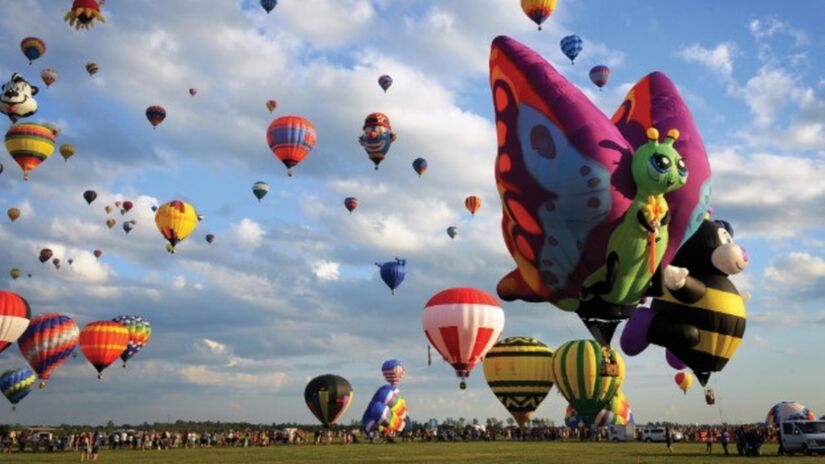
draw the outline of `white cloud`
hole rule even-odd
[[[795,79],[782,69],[761,68],[757,74],[748,80],[741,92],[742,96],[754,115],[757,126],[764,127],[774,122],[777,117],[794,92]]]
[[[216,341],[206,338],[201,340],[201,344],[209,351],[214,354],[225,354],[227,350],[226,345]]]
[[[186,280],[184,276],[182,275],[177,275],[173,281],[173,287],[178,289],[182,289],[186,287]]]
[[[236,372],[214,369],[207,366],[199,365],[184,366],[180,369],[179,374],[180,378],[185,382],[196,385],[207,386],[218,386],[227,387],[235,389],[259,389],[263,388],[273,392],[279,391],[289,377],[284,372],[262,373],[252,373]]]
[[[806,290],[818,287],[822,282],[825,277],[825,259],[805,252],[794,251],[777,259],[768,267],[764,271],[764,277],[772,283],[779,284],[787,288],[788,292],[792,293]]]
[[[685,61],[698,63],[702,65],[726,79],[730,79],[733,73],[734,56],[736,53],[736,47],[734,43],[730,42],[718,43],[713,49],[705,48],[698,44],[694,44],[679,51],[678,54]]]
[[[339,263],[330,261],[321,260],[314,263],[312,267],[312,272],[321,280],[330,281],[334,281],[338,280],[340,276]]]
[[[233,225],[230,229],[230,234],[231,240],[241,247],[253,249],[259,247],[262,243],[264,235],[264,231],[258,223],[249,218],[243,218],[240,223]]]

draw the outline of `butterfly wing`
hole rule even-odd
[[[635,148],[647,142],[645,130],[650,127],[656,127],[663,133],[673,128],[678,129],[681,134],[674,146],[682,156],[688,168],[688,181],[682,188],[666,195],[666,199],[671,213],[671,221],[668,227],[670,240],[662,262],[663,266],[670,263],[677,250],[700,226],[710,204],[711,190],[710,168],[705,147],[688,108],[673,82],[662,72],[653,72],[640,80],[629,92],[612,119],[623,136]]]
[[[518,268],[503,278],[498,287],[499,296],[506,300],[549,301],[562,309],[576,310],[580,286],[585,278],[604,265],[608,238],[629,207],[635,190],[629,165],[632,149],[617,128],[577,87],[568,81],[538,54],[513,39],[501,36],[493,41],[490,62],[490,77],[496,115],[498,150],[495,172],[503,210],[502,229],[506,245]]]

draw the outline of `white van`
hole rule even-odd
[[[631,424],[626,425],[608,425],[607,436],[608,440],[613,441],[622,441],[635,440],[635,425]]]
[[[825,421],[788,421],[782,422],[779,431],[779,435],[780,445],[779,454],[787,454],[792,455],[798,452],[808,454],[816,453],[818,454],[825,453]]]
[[[648,426],[643,429],[641,439],[646,442],[665,442],[666,440],[665,427],[657,426]]]

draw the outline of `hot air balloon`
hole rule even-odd
[[[398,385],[404,377],[405,373],[405,369],[403,363],[399,360],[395,359],[391,359],[384,362],[381,368],[383,376],[388,383],[393,386]]]
[[[86,358],[95,368],[98,372],[97,378],[102,380],[102,372],[127,350],[130,339],[129,331],[122,323],[111,321],[96,321],[88,324],[80,331],[79,342],[81,350]]]
[[[571,60],[571,64],[574,64],[574,60],[582,50],[583,42],[581,38],[577,35],[568,35],[561,40],[560,45],[562,52]]]
[[[556,7],[557,0],[521,0],[521,6],[523,11],[531,20],[537,24],[538,30],[542,30],[542,23],[551,16]]]
[[[56,258],[53,258],[52,261],[52,263],[56,269],[60,269],[60,259]]]
[[[503,328],[505,319],[504,312],[496,298],[482,290],[471,288],[451,288],[442,291],[432,297],[425,306],[422,319],[423,328],[430,343],[455,370],[457,376],[461,379],[460,388],[466,389],[466,379],[475,365],[481,361],[497,340]]]
[[[347,380],[342,377],[331,374],[327,374],[312,379],[307,385],[304,393],[305,401],[310,410],[323,425],[328,428],[337,422],[346,411],[353,399],[353,391],[351,386]]]
[[[277,5],[277,0],[261,0],[260,2],[262,7],[267,13],[268,15]]]
[[[128,221],[123,223],[122,227],[125,233],[127,234],[132,231],[136,223],[133,221]]]
[[[166,110],[162,106],[156,105],[152,105],[147,108],[145,113],[147,119],[154,128],[158,126],[166,117]]]
[[[473,195],[466,198],[464,203],[466,208],[473,216],[481,207],[482,202],[480,197]]]
[[[67,262],[71,265],[72,265],[74,260],[70,258],[70,259],[67,260]]]
[[[575,409],[585,424],[593,424],[599,411],[607,405],[619,390],[624,379],[625,369],[623,361],[619,353],[614,349],[602,346],[594,340],[579,340],[564,343],[553,355],[553,378],[558,389],[567,400]]]
[[[485,378],[492,391],[520,426],[523,427],[553,387],[552,366],[552,351],[548,346],[536,339],[527,337],[510,337],[497,342],[484,357],[483,366]]]
[[[14,411],[18,402],[27,396],[32,390],[37,379],[35,374],[30,368],[21,368],[17,369],[11,369],[0,374],[0,390],[3,394],[13,405],[12,410]]]
[[[272,99],[266,101],[265,104],[266,107],[270,113],[276,109],[277,107],[277,101]]]
[[[607,84],[611,71],[609,67],[602,65],[598,65],[591,68],[589,75],[590,79],[601,91],[603,86]]]
[[[198,93],[198,89],[194,88],[190,88],[189,91],[190,96],[194,96]]]
[[[682,390],[685,395],[689,389],[690,389],[693,383],[693,376],[688,372],[679,372],[675,375],[674,380],[678,387]]]
[[[6,133],[5,140],[6,149],[22,169],[24,181],[29,179],[29,172],[37,168],[40,164],[51,156],[54,151],[56,134],[53,129],[43,124],[31,123],[18,123],[11,126]]]
[[[115,201],[114,203],[115,207],[120,208],[122,206],[122,202],[120,201]]]
[[[103,252],[99,249],[95,249],[93,252],[93,256],[94,255],[96,259],[98,259],[102,256]]]
[[[99,71],[99,67],[96,63],[92,62],[89,62],[85,67],[89,76],[93,76],[95,74]]]
[[[22,271],[18,268],[12,268],[10,271],[10,276],[15,280],[20,277],[21,274],[22,276]],[[0,349],[1,352],[3,350],[1,349]]]
[[[38,103],[34,98],[39,92],[39,87],[30,84],[21,74],[13,73],[9,81],[3,84],[0,90],[0,112],[8,117],[12,123],[16,123],[19,119],[28,117],[34,115],[38,109]]]
[[[104,208],[107,214],[110,214],[112,210],[112,206],[110,205],[106,205]]]
[[[378,82],[379,85],[386,94],[387,91],[391,86],[393,82],[393,79],[388,75],[383,75],[379,77]]]
[[[160,232],[168,241],[171,248],[171,253],[175,252],[174,247],[194,231],[198,223],[198,218],[195,209],[188,203],[178,200],[174,200],[161,206],[155,214],[155,222],[157,227]]]
[[[266,196],[269,191],[269,185],[265,182],[259,181],[254,183],[252,187],[252,191],[255,196],[259,202]]]
[[[123,215],[128,212],[132,209],[134,205],[132,201],[127,200],[122,202],[121,214]]]
[[[451,226],[447,228],[447,233],[450,238],[453,239],[457,236],[457,227],[453,226]]]
[[[710,201],[710,167],[701,137],[675,85],[662,73],[653,73],[640,80],[632,89],[611,121],[578,89],[536,53],[509,37],[498,37],[493,44],[490,63],[490,76],[495,108],[499,150],[494,169],[503,212],[502,229],[505,243],[517,267],[500,281],[496,290],[503,300],[546,301],[563,310],[576,312],[600,344],[609,344],[618,323],[632,314],[643,296],[654,292],[650,263],[667,266],[679,245],[697,229]],[[665,184],[651,183],[640,174],[661,147],[671,167],[664,176]],[[665,129],[678,128],[679,137],[667,137],[665,141],[651,140],[646,130],[658,125]],[[639,229],[637,214],[641,211],[651,229]],[[671,219],[665,228],[661,221],[665,202]],[[655,204],[648,204],[650,189]],[[650,247],[652,228],[655,247]]]
[[[274,155],[288,168],[287,175],[292,176],[292,169],[305,158],[306,158],[317,143],[317,134],[314,126],[308,119],[298,116],[283,116],[272,121],[267,130],[267,143]]]
[[[105,23],[105,18],[101,12],[100,7],[105,0],[74,0],[70,11],[65,15],[64,20],[71,26],[77,30],[84,29],[92,29],[95,19],[101,23]]]
[[[21,213],[20,209],[14,207],[7,209],[7,215],[12,223],[13,222],[14,222],[20,217]]]
[[[51,259],[53,255],[53,251],[51,249],[45,248],[40,250],[39,256],[39,260],[41,263],[45,263]]]
[[[215,239],[215,235],[213,234],[207,234],[205,237],[207,243],[213,243]]]
[[[765,423],[768,428],[776,429],[780,427],[782,422],[796,420],[816,420],[815,414],[809,409],[800,403],[793,401],[783,401],[773,406],[768,412]]]
[[[40,388],[45,388],[46,382],[54,371],[68,359],[77,346],[79,337],[79,330],[74,320],[64,315],[53,313],[45,313],[32,318],[28,327],[18,340],[18,343],[21,353],[41,380]]]
[[[576,412],[572,405],[568,404],[566,408],[565,413],[564,422],[566,427],[573,429],[577,429],[581,423],[581,419]]]
[[[54,68],[46,68],[41,71],[41,78],[47,87],[48,88],[52,84],[58,79],[58,74]]]
[[[422,158],[418,158],[414,160],[412,164],[413,168],[420,178],[422,174],[427,170],[428,166],[427,161]]]
[[[367,436],[371,436],[376,432],[383,433],[386,437],[391,437],[395,434],[403,431],[407,425],[408,414],[406,401],[401,394],[399,389],[390,385],[386,385],[379,388],[373,396],[362,418],[362,427]]]
[[[117,221],[114,219],[107,219],[106,222],[107,227],[110,229],[111,229],[116,225]]]
[[[405,271],[406,261],[405,259],[395,258],[395,260],[383,263],[375,263],[380,269],[380,275],[385,284],[391,289],[391,294],[394,295],[394,291],[403,281],[405,277]]]
[[[29,60],[29,65],[31,65],[33,61],[37,59],[45,53],[46,49],[45,43],[40,39],[36,37],[26,37],[21,42],[20,47],[22,52]]]
[[[83,194],[83,199],[86,200],[86,204],[87,204],[91,205],[94,200],[97,199],[97,194],[98,193],[93,190],[86,190]]]
[[[597,427],[606,427],[612,425],[625,425],[634,424],[635,422],[629,403],[623,392],[619,390],[607,406],[597,414],[594,425]]]
[[[350,213],[357,208],[359,203],[358,202],[357,198],[353,197],[347,197],[344,201],[344,205],[345,207]]]
[[[59,148],[59,152],[66,162],[67,162],[69,158],[73,156],[75,153],[75,148],[73,145],[69,144],[62,144]]]
[[[114,317],[112,320],[125,326],[128,331],[129,338],[127,348],[119,355],[123,361],[123,368],[127,367],[127,363],[129,359],[142,350],[149,341],[151,337],[151,327],[150,323],[140,316],[128,315]]]
[[[31,312],[30,307],[27,301],[16,293],[4,290],[0,290],[0,352],[4,351],[10,344],[15,342],[24,333],[28,326],[31,318]],[[20,273],[19,269],[12,269],[12,277],[16,279],[13,274],[15,270]]]
[[[362,135],[358,139],[360,144],[365,150],[369,158],[374,164],[376,170],[387,154],[392,144],[398,136],[393,132],[389,118],[383,113],[376,112],[368,115],[364,122]]]

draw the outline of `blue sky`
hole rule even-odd
[[[664,71],[681,88],[702,133],[714,173],[714,214],[734,224],[738,241],[750,250],[751,264],[737,284],[752,294],[745,342],[723,373],[711,379],[722,409],[705,407],[698,388],[682,396],[659,348],[629,359],[625,392],[638,420],[760,421],[772,404],[782,400],[799,400],[820,415],[825,409],[818,353],[823,352],[825,260],[825,79],[819,66],[825,41],[820,22],[825,6],[818,2],[719,2],[694,8],[679,2],[563,1],[540,33],[513,0],[283,0],[269,16],[252,1],[223,1],[206,10],[195,0],[130,2],[110,0],[104,9],[108,22],[79,33],[61,21],[70,1],[15,0],[0,18],[0,77],[19,71],[33,83],[44,66],[57,68],[59,80],[37,96],[41,110],[30,120],[55,122],[63,128],[58,143],[74,143],[78,152],[67,164],[56,154],[23,182],[10,156],[2,160],[0,208],[20,207],[24,216],[13,224],[0,223],[0,268],[19,267],[35,276],[2,283],[29,300],[35,313],[53,311],[71,314],[81,324],[122,314],[141,314],[153,322],[153,339],[125,370],[113,365],[100,383],[82,356],[61,367],[45,391],[36,391],[13,413],[1,412],[0,421],[97,423],[189,419],[315,422],[300,396],[309,378],[332,371],[350,379],[357,398],[343,422],[360,417],[372,392],[381,385],[380,362],[393,356],[405,360],[409,373],[402,387],[414,418],[507,416],[476,370],[465,393],[458,391],[452,369],[438,359],[428,368],[420,315],[427,298],[447,286],[470,285],[493,292],[498,279],[513,267],[498,229],[501,215],[493,174],[496,145],[487,66],[490,43],[496,35],[507,34],[538,50],[610,115],[633,83],[652,70]],[[505,336],[533,335],[553,347],[588,334],[577,319],[546,304],[507,303]],[[290,179],[265,144],[265,129],[273,117],[295,113],[313,120],[318,130],[319,144]],[[206,218],[172,257],[155,229],[150,207],[177,198],[189,200]],[[373,110],[387,113],[399,138],[377,173],[356,141],[365,116]],[[108,231],[103,206],[121,198],[134,200],[136,228],[127,238],[119,226]],[[389,295],[373,262],[407,257],[408,277],[394,297]],[[39,35],[47,44],[47,53],[30,67],[18,49],[21,38]],[[571,32],[584,38],[584,50],[573,67],[559,51],[559,39]],[[566,401],[554,390],[535,415],[561,422]],[[600,93],[588,82],[587,69],[602,62],[613,69],[609,85]],[[57,270],[37,262],[37,250],[46,246],[75,264]],[[144,118],[146,106],[164,104],[169,117],[154,131]],[[462,204],[469,193],[483,197],[483,210],[471,221]],[[270,183],[271,193],[259,204],[249,190],[258,179]],[[24,364],[15,346],[0,355],[1,368]],[[418,156],[426,157],[431,169],[419,180],[409,164]],[[391,74],[396,82],[386,96],[375,83],[380,74]],[[350,216],[341,204],[345,196],[357,196],[362,205]],[[99,198],[88,207],[80,194],[94,188]],[[443,231],[451,224],[459,227],[459,237],[451,242]],[[101,71],[90,79],[83,66],[97,61]],[[263,106],[272,97],[280,104],[271,116]],[[106,253],[98,263],[90,253],[97,247]],[[202,238],[209,232],[218,236],[211,247]]]

